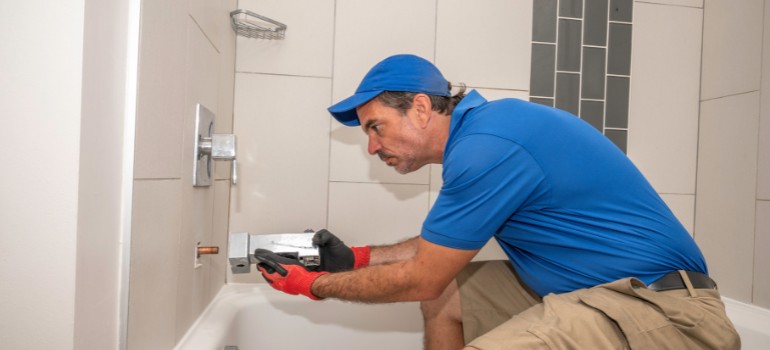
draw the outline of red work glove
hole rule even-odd
[[[314,246],[319,247],[320,262],[319,271],[337,272],[350,270],[368,266],[370,259],[370,246],[356,247],[348,247],[336,236],[326,229],[322,229],[315,234],[312,241]]]
[[[256,249],[254,255],[258,261],[257,266],[265,279],[274,289],[293,295],[302,294],[314,300],[319,300],[320,298],[312,294],[311,290],[311,286],[316,278],[329,272],[322,272],[308,271],[298,260],[284,257],[264,249]]]

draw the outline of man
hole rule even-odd
[[[431,349],[470,349],[587,348],[594,349],[617,348],[740,348],[740,341],[722,306],[715,284],[707,275],[706,263],[696,244],[639,171],[621,151],[588,124],[566,112],[512,98],[489,102],[475,91],[450,96],[450,85],[432,63],[414,55],[395,55],[380,62],[367,73],[354,95],[328,108],[335,119],[347,126],[360,126],[369,138],[368,151],[401,173],[410,173],[429,163],[443,163],[443,187],[418,237],[390,246],[349,248],[327,230],[318,231],[313,241],[321,248],[321,271],[307,271],[295,261],[258,249],[259,269],[274,288],[314,299],[331,298],[371,303],[420,301],[425,321],[425,347]],[[498,241],[510,261],[469,262],[492,236]]]

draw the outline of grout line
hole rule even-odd
[[[552,92],[553,98],[553,107],[557,108],[557,84],[558,80],[557,78],[558,74],[557,73],[559,57],[559,44],[558,46],[559,38],[559,33],[560,23],[558,13],[560,5],[561,0],[556,0],[556,22],[555,43],[554,56],[553,79],[553,88]]]
[[[329,183],[342,184],[359,184],[382,185],[396,185],[419,186],[430,186],[430,181],[427,183],[410,183],[388,182],[378,182],[356,181],[340,181],[330,180]]]
[[[693,208],[693,230],[692,235],[694,240],[696,238],[698,218],[698,185],[699,173],[698,175],[701,136],[700,132],[702,120],[702,107],[703,101],[701,100],[703,95],[703,63],[705,36],[705,20],[706,4],[704,0],[701,15],[701,44],[699,82],[700,82],[697,108],[698,112],[698,122],[696,128],[697,137],[696,138],[695,161],[695,198]]]
[[[582,94],[583,78],[582,74],[584,73],[585,57],[584,58],[585,48],[584,44],[585,40],[585,33],[586,21],[581,21],[580,34],[580,43],[579,47],[580,53],[580,61],[579,66],[580,72],[578,78],[577,109],[577,116],[582,119]],[[583,17],[585,17],[586,11],[586,1],[583,1],[581,7],[582,5],[582,11]]]
[[[331,196],[331,172],[332,166],[331,162],[332,156],[332,139],[331,135],[333,128],[333,124],[335,121],[333,117],[329,117],[327,156],[327,169],[326,202],[325,227],[329,227],[330,218]],[[337,3],[335,0],[333,12],[332,49],[331,72],[330,82],[329,101],[333,103],[333,99],[335,70],[334,71],[335,65],[336,43]]]
[[[762,143],[761,133],[763,105],[762,100],[763,93],[762,92],[762,78],[765,73],[763,69],[764,67],[763,61],[764,61],[766,35],[769,29],[768,24],[769,19],[767,16],[767,11],[768,1],[764,1],[762,12],[763,23],[762,34],[760,37],[760,62],[759,71],[760,83],[758,109],[759,112],[757,128],[757,148],[756,163],[757,168],[755,176],[755,190],[754,219],[754,224],[753,247],[756,247],[759,234],[759,230],[757,227],[757,206],[756,201],[759,201],[759,192],[761,177],[760,178],[761,167],[759,166],[760,162],[761,151],[760,147]],[[753,304],[757,298],[756,278],[756,272],[758,269],[757,263],[756,250],[753,251],[751,300]]]
[[[699,102],[708,102],[737,96],[749,94],[753,93],[758,92],[761,94],[761,89],[755,89],[757,90],[753,90],[735,93],[730,94],[722,96],[712,98],[704,100],[700,100]]]
[[[606,46],[605,51],[604,78],[604,82],[602,120],[602,129],[601,131],[603,135],[606,128],[607,107],[608,103],[607,97],[608,81],[608,77],[609,53],[609,46],[610,42],[609,37],[609,27],[610,29],[609,20],[611,11],[611,0],[607,0],[607,18],[608,22],[605,28],[605,42]]]
[[[634,0],[634,2],[638,3],[642,3],[646,4],[664,6],[677,7],[688,8],[699,9],[703,9],[705,6],[705,0],[704,2],[704,6],[702,7],[685,5],[677,4],[672,4],[656,2],[639,0]]]
[[[332,79],[332,77],[323,76],[305,75],[288,74],[282,73],[276,73],[260,72],[240,71],[236,70],[235,73],[238,74],[245,74],[264,75],[275,76],[292,77],[309,78],[328,79]]]

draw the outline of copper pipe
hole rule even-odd
[[[215,246],[201,246],[197,247],[197,252],[200,257],[200,255],[211,254],[218,254],[219,250],[219,247]]]

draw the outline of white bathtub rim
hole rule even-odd
[[[760,333],[770,337],[770,309],[766,309],[755,305],[745,303],[726,297],[721,297],[725,305],[727,315],[736,326],[736,327],[740,327]]]
[[[222,344],[229,328],[239,311],[245,306],[257,302],[266,301],[269,295],[276,296],[269,292],[273,290],[269,285],[262,283],[246,283],[242,284],[230,283],[223,286],[208,306],[190,327],[174,349],[179,350],[191,348],[208,349],[214,349]],[[760,333],[770,337],[770,310],[750,304],[745,303],[726,297],[722,297],[728,316],[737,327]]]

